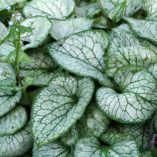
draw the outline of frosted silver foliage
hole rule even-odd
[[[139,154],[137,146],[135,141],[129,140],[123,140],[116,142],[112,144],[108,147],[101,145],[97,138],[92,137],[88,137],[86,138],[80,139],[76,145],[75,151],[74,154],[75,157],[140,157]]]
[[[37,97],[33,106],[32,117],[32,128],[36,143],[41,146],[51,141],[53,141],[60,137],[61,135],[65,133],[76,123],[78,119],[80,119],[84,112],[86,107],[91,99],[93,94],[94,88],[93,82],[89,79],[84,79],[78,80],[72,77],[68,76],[60,76],[58,77],[53,79],[48,86],[43,90],[41,92]]]
[[[27,126],[15,134],[13,135],[8,136],[4,136],[0,137],[0,156],[4,157],[8,157],[19,156],[27,152],[32,146],[32,137],[31,132],[29,126]]]
[[[26,110],[22,107],[18,106],[20,107],[17,107],[6,115],[1,118],[0,119],[0,136],[9,135],[13,134],[20,130],[26,123],[27,119],[27,115]]]
[[[49,52],[53,59],[60,65],[67,70],[79,75],[93,78],[106,85],[110,85],[110,82],[109,82],[104,74],[105,69],[104,56],[106,47],[107,49],[108,43],[108,39],[107,34],[103,31],[93,30],[91,31],[87,31],[79,33],[75,35],[71,36],[63,41],[62,40],[58,42],[54,43],[49,46]]]
[[[111,0],[113,1],[109,0],[99,0],[101,6],[105,14],[109,16],[113,21],[118,22],[122,17],[123,16],[129,16],[133,14],[137,11],[142,7],[142,0],[135,0],[137,1],[129,0]]]
[[[57,40],[67,37],[75,33],[81,32],[87,30],[91,29],[93,22],[93,20],[86,18],[77,18],[73,19],[63,20],[60,21],[56,20],[52,20],[52,25],[50,33],[52,37],[56,39]]]
[[[29,52],[29,56],[31,60],[31,62],[27,63],[21,63],[20,68],[20,76],[23,77],[31,77],[33,79],[32,83],[33,85],[37,85],[41,86],[43,85],[47,85],[50,80],[51,80],[55,73],[52,71],[55,69],[55,65],[50,57],[45,53],[45,49],[43,49],[39,48],[41,49],[36,49],[30,53]]]
[[[33,151],[33,157],[72,157],[68,149],[66,149],[63,145],[58,142],[53,142],[55,143],[51,143],[38,148],[37,146],[34,146]]]
[[[25,16],[47,16],[48,18],[59,19],[65,19],[73,12],[75,4],[74,5],[74,0],[43,0],[34,0],[30,2],[24,7],[23,13],[24,11]]]
[[[127,25],[122,25],[112,30],[110,37],[111,41],[111,43],[109,47],[106,61],[107,73],[110,76],[112,76],[120,70],[132,69],[137,71],[140,70],[149,68],[150,65],[156,63],[157,55],[157,49],[152,45],[148,42],[148,43],[142,40],[138,40],[134,33],[131,31]]]
[[[115,82],[116,82],[118,86],[115,86],[116,90],[115,92],[115,89],[107,88],[100,88],[97,93],[97,101],[99,106],[103,112],[113,119],[114,119],[120,122],[127,123],[134,123],[143,122],[149,118],[150,118],[153,113],[157,107],[156,102],[156,82],[153,76],[149,73],[144,71],[142,71],[135,73],[135,74],[131,72],[123,72],[118,73],[115,77]]]
[[[21,23],[21,25],[26,27],[30,27],[32,30],[31,32],[27,32],[21,35],[21,39],[22,41],[26,41],[30,43],[28,44],[26,44],[23,48],[23,49],[34,48],[39,47],[37,46],[41,45],[48,35],[50,31],[51,27],[51,22],[45,17],[31,17],[33,18],[28,18]]]

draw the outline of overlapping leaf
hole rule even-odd
[[[110,86],[110,82],[109,82],[104,74],[105,70],[105,66],[104,59],[105,49],[106,49],[108,45],[108,40],[107,35],[104,31],[100,31],[94,30],[92,31],[88,31],[79,33],[68,38],[63,41],[61,41],[54,43],[49,46],[49,52],[53,59],[60,65],[64,68],[78,75],[91,77],[108,86]]]
[[[146,120],[151,117],[151,116],[157,107],[156,102],[156,82],[152,75],[150,73],[143,71],[142,71],[135,73],[135,74],[131,72],[121,72],[115,76],[115,81],[118,85],[115,85],[115,89],[107,88],[100,88],[97,93],[97,101],[99,106],[102,110],[105,113],[111,118],[124,123],[133,123],[142,122]]]
[[[80,139],[77,144],[76,147],[74,155],[76,157],[110,157],[127,157],[125,156],[132,157],[139,157],[139,154],[137,146],[135,141],[129,140],[123,140],[113,143],[111,143],[108,147],[106,146],[101,145],[99,141],[96,138],[92,137],[88,137],[86,138]]]
[[[15,134],[13,135],[8,136],[4,136],[0,137],[0,156],[6,157],[19,156],[25,153],[31,148],[32,144],[32,137],[31,132],[29,126],[26,126],[26,127]]]
[[[48,83],[53,77],[55,73],[54,72],[56,66],[55,65],[52,61],[50,57],[45,53],[45,49],[41,48],[39,48],[32,51],[29,53],[28,53],[31,60],[31,62],[29,63],[21,63],[20,68],[20,76],[25,78],[27,77],[31,77],[33,79],[32,84],[33,85],[37,85],[41,86],[43,85],[47,85]]]
[[[93,107],[89,108],[87,114],[87,128],[90,133],[97,137],[100,137],[108,128],[109,124],[109,120],[96,106],[95,108],[93,104]]]
[[[112,30],[110,38],[111,38],[111,42],[110,46],[108,50],[108,56],[106,60],[107,72],[109,76],[113,76],[116,72],[123,69],[124,70],[128,69],[139,70],[146,69],[152,64],[156,63],[157,59],[157,49],[152,45],[149,42],[147,43],[143,41],[138,40],[135,35],[131,31],[128,27],[127,25],[122,25]]]
[[[111,18],[114,22],[118,22],[124,15],[129,16],[133,14],[141,8],[142,4],[142,0],[138,0],[134,1],[130,0],[111,0],[113,1],[107,0],[99,0],[105,14],[109,16],[109,18]]]
[[[75,4],[74,5],[74,0],[43,0],[34,0],[30,2],[24,7],[23,13],[24,11],[25,16],[29,17],[32,16],[46,16],[50,18],[57,19],[65,19],[73,12]]]
[[[69,150],[71,149],[68,149],[61,144],[62,143],[56,142],[55,143],[51,143],[43,146],[39,148],[38,149],[35,145],[33,151],[33,157],[51,157],[49,156],[54,157],[72,157],[72,155],[70,151]]]
[[[33,18],[28,18],[21,23],[21,25],[27,27],[29,27],[33,30],[31,32],[27,32],[21,35],[21,40],[24,41],[28,42],[30,44],[26,44],[24,47],[24,49],[32,48],[36,48],[37,46],[41,45],[48,35],[50,31],[51,25],[51,23],[47,18],[43,17],[31,17]]]
[[[49,86],[42,91],[37,97],[35,102],[33,106],[32,117],[32,128],[36,143],[39,145],[42,145],[55,140],[63,134],[67,132],[76,122],[79,118],[80,119],[84,112],[86,107],[88,104],[92,96],[94,90],[94,86],[92,81],[88,79],[84,78],[86,79],[77,80],[74,78],[69,76],[69,77],[60,76],[56,78],[55,78],[50,82]]]
[[[26,123],[27,119],[27,115],[26,110],[22,107],[18,106],[20,107],[17,107],[9,113],[1,118],[0,119],[0,136],[9,135],[13,134],[20,130]]]
[[[70,19],[62,21],[57,21],[53,20],[52,23],[51,31],[50,32],[51,36],[57,40],[67,37],[75,33],[81,32],[87,30],[89,30],[92,26],[93,20],[85,18],[77,18],[73,19]]]

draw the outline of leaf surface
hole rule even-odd
[[[33,106],[32,117],[32,128],[36,143],[39,145],[43,145],[51,141],[55,140],[65,133],[75,124],[78,119],[80,119],[84,112],[86,107],[88,104],[93,94],[94,88],[93,82],[89,79],[84,78],[86,79],[76,80],[75,78],[71,77],[60,76],[56,78],[55,78],[50,82],[49,86],[42,91],[37,97],[35,102]]]
[[[30,2],[25,6],[23,11],[26,17],[35,16],[46,16],[50,18],[57,19],[65,19],[73,12],[74,8],[75,5],[73,0],[42,0],[34,0]]]
[[[108,45],[108,40],[107,35],[104,31],[100,31],[94,30],[92,31],[88,31],[79,33],[68,38],[63,41],[61,41],[54,43],[49,46],[49,52],[53,59],[60,65],[67,70],[79,75],[84,76],[91,77],[106,85],[110,85],[110,82],[109,82],[104,74],[105,68],[104,58],[105,50],[106,49]]]

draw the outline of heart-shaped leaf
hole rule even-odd
[[[8,31],[5,25],[1,22],[0,23],[0,42],[7,36],[8,32]]]
[[[86,79],[76,80],[75,78],[66,76],[60,76],[58,77],[53,79],[48,86],[48,87],[43,90],[37,97],[33,106],[32,117],[32,128],[36,143],[41,146],[42,145],[55,140],[65,133],[75,124],[78,119],[80,119],[84,112],[93,94],[94,90],[94,86],[93,82],[89,79],[84,78]]]
[[[27,119],[27,115],[26,110],[22,107],[18,106],[20,107],[17,107],[6,115],[1,118],[0,119],[0,136],[9,135],[13,134],[20,130],[26,123]]]
[[[156,63],[157,57],[157,52],[156,54],[157,49],[152,45],[149,43],[147,43],[142,40],[138,40],[128,27],[127,25],[122,25],[118,27],[114,29],[113,29],[110,37],[111,41],[111,43],[108,50],[108,56],[106,60],[107,74],[112,77],[118,70],[125,70],[129,68],[129,69],[138,70],[146,69],[152,64]]]
[[[142,20],[131,18],[125,18],[125,19],[129,24],[129,25],[136,34],[140,37],[148,40],[156,44],[157,44],[157,35],[156,37],[157,31],[157,21],[153,19],[153,20],[148,19],[144,20]]]
[[[80,139],[77,144],[75,149],[74,156],[77,157],[128,157],[139,157],[139,154],[137,146],[135,141],[129,140],[122,140],[109,145],[110,146],[105,146],[101,145],[99,141],[96,138],[92,137],[88,137],[86,138]]]
[[[4,136],[0,137],[0,156],[4,157],[8,157],[19,156],[27,152],[32,146],[32,138],[30,129],[28,125],[26,127],[15,134],[13,135],[8,136]]]
[[[31,27],[32,31],[30,32],[26,32],[23,34],[21,34],[21,40],[24,41],[29,42],[29,44],[26,44],[23,49],[34,48],[35,48],[40,45],[41,45],[48,35],[50,31],[51,27],[51,22],[45,17],[31,17],[33,18],[28,18],[21,23],[21,25],[27,27]]]
[[[143,71],[142,71],[135,73],[135,74],[131,72],[121,72],[117,75],[115,77],[115,81],[117,84],[114,89],[106,88],[100,88],[97,93],[97,101],[99,106],[103,112],[113,119],[114,119],[120,122],[127,123],[132,123],[143,122],[149,118],[150,118],[153,113],[157,107],[156,102],[156,82],[152,75],[150,73]]]
[[[105,50],[106,49],[108,45],[108,41],[107,34],[103,31],[94,30],[92,31],[88,31],[79,33],[68,38],[63,41],[61,41],[54,43],[49,46],[49,52],[53,59],[60,65],[64,68],[76,74],[83,76],[91,77],[99,81],[103,84],[110,86],[110,83],[104,74],[105,68],[104,58]]]
[[[50,18],[59,19],[66,19],[73,11],[75,6],[74,1],[74,0],[43,0],[34,0],[30,2],[24,7],[23,13],[24,11],[25,16],[46,16]]]
[[[50,33],[52,37],[56,39],[57,40],[67,37],[75,33],[81,32],[87,30],[89,30],[92,26],[93,20],[86,18],[77,18],[73,19],[70,19],[62,21],[54,20],[52,21],[52,25]]]

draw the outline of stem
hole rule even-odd
[[[20,69],[19,65],[20,66],[19,64],[21,63],[19,62],[20,56],[21,47],[20,38],[21,34],[19,28],[19,27],[17,27],[18,31],[17,30],[18,35],[17,33],[18,37],[18,40],[16,42],[16,53],[15,64],[15,68],[17,79],[17,81],[20,81],[20,75],[19,77]],[[19,24],[17,25],[19,26]]]

